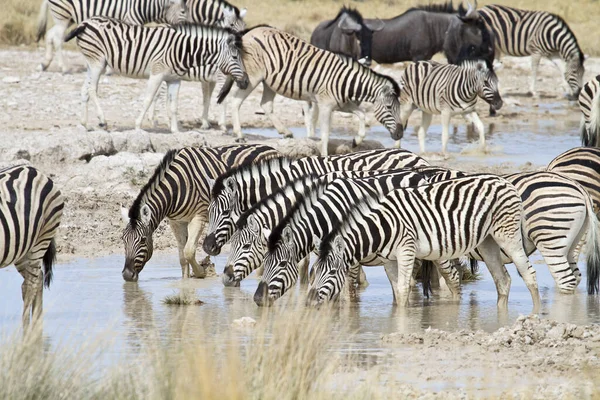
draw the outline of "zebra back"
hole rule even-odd
[[[583,146],[591,146],[600,147],[600,75],[598,75],[594,78],[593,78],[584,85],[579,95],[578,100],[579,106],[582,113],[582,117],[580,129],[581,137]]]
[[[187,5],[190,18],[193,22],[209,25],[214,25],[235,30],[239,32],[243,31],[247,27],[243,19],[246,13],[246,9],[240,9],[224,0],[187,0]]]

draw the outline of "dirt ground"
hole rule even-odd
[[[146,133],[134,131],[134,121],[141,108],[146,82],[114,76],[102,77],[100,85],[100,100],[108,122],[108,131],[87,131],[79,125],[81,87],[85,74],[83,59],[77,52],[66,52],[73,73],[62,75],[54,63],[48,72],[38,72],[37,67],[42,57],[42,49],[21,47],[0,50],[0,161],[4,164],[29,162],[54,178],[66,197],[67,202],[58,240],[59,262],[75,257],[89,257],[122,253],[120,207],[128,207],[168,149],[188,145],[215,146],[234,142],[232,136],[216,129],[203,131],[198,121],[201,111],[200,84],[183,82],[179,99],[179,116],[182,133],[173,136],[167,129],[164,106],[159,105],[161,124],[153,129],[145,122]],[[597,378],[600,333],[597,328],[567,327],[553,333],[554,342],[543,342],[554,326],[548,326],[543,335],[535,332],[523,334],[511,328],[491,334],[467,332],[450,333],[425,331],[422,335],[395,335],[382,340],[423,351],[423,365],[417,366],[421,372],[415,379],[436,379],[435,372],[428,371],[433,361],[460,352],[458,368],[484,368],[480,373],[496,374],[500,370],[512,370],[501,380],[507,382],[532,369],[542,383],[544,375],[563,377],[561,385],[535,393],[524,393],[524,397],[560,397],[565,394],[576,397],[590,386],[576,386],[577,393],[569,382],[583,380],[590,383],[588,372]],[[493,122],[498,125],[518,119],[530,121],[549,116],[539,105],[546,101],[563,102],[568,111],[561,117],[577,122],[580,115],[575,105],[567,101],[558,71],[548,62],[542,63],[538,85],[541,96],[537,99],[525,95],[529,84],[529,59],[503,59],[503,67],[498,73],[505,105]],[[520,164],[507,163],[491,166],[464,161],[457,154],[444,161],[438,154],[424,154],[431,163],[476,172],[491,172],[501,174],[543,168],[524,159]],[[294,139],[272,139],[249,135],[248,142],[269,144],[289,155],[317,155],[318,143],[301,137]],[[243,128],[272,128],[268,119],[259,112],[260,88],[242,106],[241,115]],[[288,127],[303,127],[301,103],[278,97],[275,106],[276,113]],[[175,240],[164,222],[154,234],[155,250],[176,255]],[[336,115],[333,120],[333,129],[351,130],[356,124],[355,119]],[[600,58],[586,60],[586,79],[600,73]],[[376,66],[379,71],[399,78],[404,66]],[[338,152],[349,151],[349,143],[334,139],[332,150]],[[492,349],[481,353],[479,344],[497,340]],[[97,124],[94,108],[89,106],[89,126]],[[478,108],[482,119],[487,119],[487,106],[481,101]],[[212,107],[210,119],[216,122],[218,107]],[[418,127],[419,116],[416,112],[409,123]],[[437,343],[451,343],[449,350],[443,351]],[[453,124],[465,124],[464,120],[454,117]],[[365,147],[382,146],[369,140]],[[370,114],[368,123],[376,126],[377,122]],[[568,149],[557,149],[557,155]],[[198,258],[205,256],[198,250]],[[526,324],[529,319],[517,323]]]

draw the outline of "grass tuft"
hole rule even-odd
[[[170,305],[176,305],[180,306],[187,305],[201,305],[205,303],[196,297],[195,294],[191,293],[184,292],[184,293],[167,296],[162,300],[163,304]]]

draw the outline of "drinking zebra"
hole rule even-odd
[[[537,71],[541,58],[545,57],[551,59],[558,56],[566,63],[564,75],[570,91],[569,98],[576,100],[581,88],[584,71],[584,55],[573,32],[565,21],[560,16],[543,11],[530,11],[498,5],[488,5],[479,9],[479,13],[493,33],[497,56],[501,53],[515,57],[531,56],[532,75],[530,87],[530,91],[533,95],[537,95],[536,86]]]
[[[581,125],[580,128],[582,144],[584,146],[591,146],[600,147],[600,75],[598,75],[583,86],[583,89],[580,93],[578,99],[580,109],[582,113]]]
[[[482,98],[496,110],[500,109],[503,103],[498,90],[498,80],[496,74],[482,61],[465,61],[459,66],[422,61],[410,65],[404,72],[401,78],[402,91],[400,96],[401,110],[401,126],[400,133],[392,138],[397,139],[396,146],[400,147],[400,140],[412,112],[418,108],[422,110],[422,123],[418,130],[418,135],[420,151],[425,152],[425,136],[433,114],[441,114],[442,120],[442,153],[447,155],[447,146],[449,138],[449,128],[450,120],[453,115],[464,115],[469,121],[474,123],[479,136],[479,146],[483,149],[485,145],[485,138],[484,127],[475,109],[478,97]]]
[[[392,78],[375,72],[348,57],[319,49],[302,40],[287,33],[270,27],[261,26],[249,30],[243,35],[244,50],[243,59],[250,82],[249,87],[236,89],[231,100],[233,129],[239,140],[243,139],[239,116],[239,109],[242,103],[258,84],[263,83],[263,91],[261,106],[279,133],[291,138],[291,133],[273,113],[273,98],[278,94],[296,100],[300,100],[318,104],[310,112],[305,114],[308,137],[314,136],[314,128],[319,112],[321,120],[321,155],[328,155],[328,140],[331,122],[331,114],[335,109],[354,113],[362,102],[374,103],[375,116],[393,135],[401,129],[399,121],[400,109],[398,99],[400,92],[398,85]],[[220,102],[227,94],[231,86],[230,80],[223,88],[219,97]],[[360,142],[364,137],[365,131],[359,133],[355,141]]]
[[[188,278],[190,265],[196,278],[203,278],[205,274],[204,268],[196,261],[195,256],[198,240],[206,224],[211,181],[233,166],[264,160],[279,155],[273,148],[261,145],[233,145],[217,148],[198,148],[188,147],[167,152],[152,176],[140,192],[130,208],[121,210],[126,226],[122,235],[125,247],[125,264],[122,274],[125,281],[137,281],[139,274],[152,255],[153,249],[152,235],[162,220],[167,218],[178,243],[179,257],[183,278]]]
[[[52,180],[32,167],[23,165],[4,168],[0,172],[0,268],[13,264],[24,279],[22,286],[22,294],[24,306],[22,316],[23,329],[26,329],[31,321],[36,322],[41,316],[43,308],[43,285],[49,288],[52,278],[52,270],[56,255],[55,237],[60,223],[64,206],[63,196]]]
[[[495,279],[498,291],[498,306],[506,309],[510,284],[510,279],[502,262],[501,250],[505,251],[515,263],[532,296],[535,312],[541,304],[534,271],[524,251],[521,230],[523,216],[521,200],[516,188],[505,180],[497,176],[481,174],[411,188],[397,189],[380,198],[368,198],[354,206],[340,224],[332,229],[320,244],[319,258],[313,267],[316,271],[315,282],[309,293],[308,303],[319,304],[334,298],[341,292],[348,270],[362,259],[374,254],[397,261],[398,267],[397,293],[396,298],[400,304],[407,305],[413,266],[416,258],[426,260],[445,260],[458,257],[478,248]]]
[[[167,81],[171,116],[171,132],[178,132],[177,113],[177,99],[181,76],[191,68],[209,64],[216,64],[223,73],[230,74],[238,81],[238,85],[246,88],[248,81],[241,59],[241,41],[238,34],[228,30],[196,25],[180,25],[175,28],[131,26],[113,19],[102,17],[94,17],[83,22],[66,37],[66,42],[77,36],[77,43],[88,63],[88,75],[82,89],[83,110],[81,120],[82,125],[87,126],[87,106],[90,96],[95,103],[101,127],[106,127],[106,122],[97,97],[98,80],[108,64],[117,73],[134,78],[149,77],[146,96],[142,112],[136,120],[136,129],[140,129],[145,115],[162,81]]]
[[[294,179],[305,175],[314,174],[322,175],[330,172],[345,171],[385,170],[403,168],[410,168],[429,165],[425,160],[409,151],[401,149],[377,149],[341,155],[337,155],[326,157],[308,157],[293,161],[283,158],[231,169],[217,179],[214,184],[211,195],[211,201],[208,212],[209,216],[209,231],[203,244],[204,251],[210,255],[218,255],[223,245],[229,240],[235,229],[235,223],[241,215],[253,205]]]

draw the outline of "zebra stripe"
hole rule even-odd
[[[244,19],[246,13],[246,9],[240,9],[224,0],[187,0],[187,6],[191,21],[207,25],[212,25],[231,29],[240,32],[247,28]]]
[[[22,286],[24,306],[22,317],[24,329],[28,326],[31,318],[34,322],[41,316],[43,306],[42,281],[48,288],[52,278],[52,270],[56,252],[54,239],[60,223],[64,206],[63,196],[52,180],[32,167],[21,165],[0,169],[0,268],[13,264],[25,280]],[[43,273],[40,265],[43,264]]]
[[[597,215],[600,211],[600,148],[583,147],[574,148],[563,153],[550,162],[547,168],[547,171],[558,173],[571,179],[582,185],[588,192],[593,202],[594,211]]]
[[[144,117],[162,81],[166,81],[168,86],[168,96],[171,107],[171,132],[178,132],[177,115],[177,96],[180,84],[179,75],[185,74],[190,68],[214,64],[222,71],[233,76],[242,86],[247,84],[247,79],[241,59],[241,42],[238,34],[218,28],[194,25],[180,25],[174,28],[162,27],[152,28],[128,25],[113,19],[102,17],[93,17],[79,25],[65,40],[77,37],[77,43],[88,63],[88,77],[82,88],[82,99],[84,104],[81,122],[85,127],[87,123],[87,105],[90,95],[96,105],[101,127],[106,127],[106,122],[97,98],[97,88],[99,79],[107,65],[117,73],[134,78],[149,77],[147,92],[142,112],[136,121],[136,129],[140,129]]]
[[[500,272],[504,279],[498,286],[499,296],[498,305],[506,308],[510,281],[501,260],[501,249],[511,256],[531,293],[535,310],[539,309],[540,300],[534,271],[524,251],[521,233],[522,207],[520,196],[515,187],[500,177],[481,174],[411,188],[397,189],[379,198],[368,198],[354,206],[339,225],[330,230],[328,235],[321,242],[319,259],[313,267],[316,272],[314,285],[309,294],[309,303],[318,304],[332,299],[339,294],[345,282],[345,277],[350,268],[364,258],[374,254],[397,261],[397,275],[396,300],[406,306],[410,289],[410,280],[415,259],[432,260],[444,260],[460,257],[478,247],[489,269]]]
[[[243,35],[244,51],[243,60],[250,78],[250,85],[245,89],[236,89],[231,102],[234,134],[243,139],[239,117],[239,108],[244,100],[259,83],[263,82],[263,94],[261,105],[277,130],[288,137],[292,135],[273,113],[273,99],[277,93],[291,99],[317,103],[319,107],[313,107],[312,115],[305,115],[309,136],[314,136],[314,124],[317,118],[317,110],[321,115],[322,156],[328,154],[327,146],[332,110],[355,110],[361,102],[374,103],[375,117],[394,135],[399,125],[399,87],[393,79],[375,72],[348,57],[322,50],[288,33],[269,27],[261,26],[248,31]],[[227,89],[220,98],[226,95]]]
[[[530,11],[498,5],[487,5],[477,11],[494,34],[496,50],[510,56],[531,56],[532,68],[531,92],[536,95],[536,84],[537,68],[542,57],[552,58],[558,56],[566,63],[564,77],[570,89],[571,95],[575,100],[581,89],[584,70],[584,55],[573,32],[565,21],[560,16],[543,11]]]
[[[197,263],[195,256],[198,239],[204,229],[210,197],[210,186],[212,181],[231,167],[276,156],[280,154],[268,146],[258,145],[232,145],[219,148],[198,148],[188,147],[167,152],[151,178],[141,190],[129,210],[121,209],[126,225],[121,238],[124,242],[126,259],[122,277],[128,281],[136,281],[140,272],[152,255],[153,249],[152,235],[162,220],[167,218],[177,240],[183,278],[189,277],[189,265],[191,265],[196,277],[205,277],[204,268]]]
[[[332,172],[343,171],[386,170],[402,168],[410,168],[429,165],[424,159],[406,150],[400,149],[378,149],[341,155],[337,155],[326,157],[307,157],[294,161],[284,158],[272,160],[268,162],[231,169],[217,179],[212,189],[211,202],[209,208],[209,232],[203,244],[204,251],[211,255],[218,255],[223,245],[229,240],[235,229],[235,224],[239,217],[254,204],[271,194],[292,180],[299,177],[312,174],[321,175]]]
[[[482,98],[496,110],[502,108],[502,100],[498,91],[498,80],[496,75],[493,71],[488,69],[484,61],[465,61],[460,66],[443,64],[429,61],[420,61],[409,66],[404,72],[400,80],[402,89],[400,96],[402,130],[406,129],[408,120],[413,111],[417,109],[422,109],[422,123],[418,130],[419,143],[421,152],[425,152],[425,136],[433,114],[442,114],[442,152],[446,155],[449,136],[450,118],[454,115],[464,115],[469,121],[474,123],[480,138],[480,147],[485,147],[485,140],[484,127],[475,109],[478,98]],[[400,147],[401,133],[397,139],[396,147]]]
[[[600,75],[598,75],[589,81],[583,86],[583,90],[579,93],[578,101],[582,116],[580,127],[581,138],[583,146],[591,146],[600,147]]]

